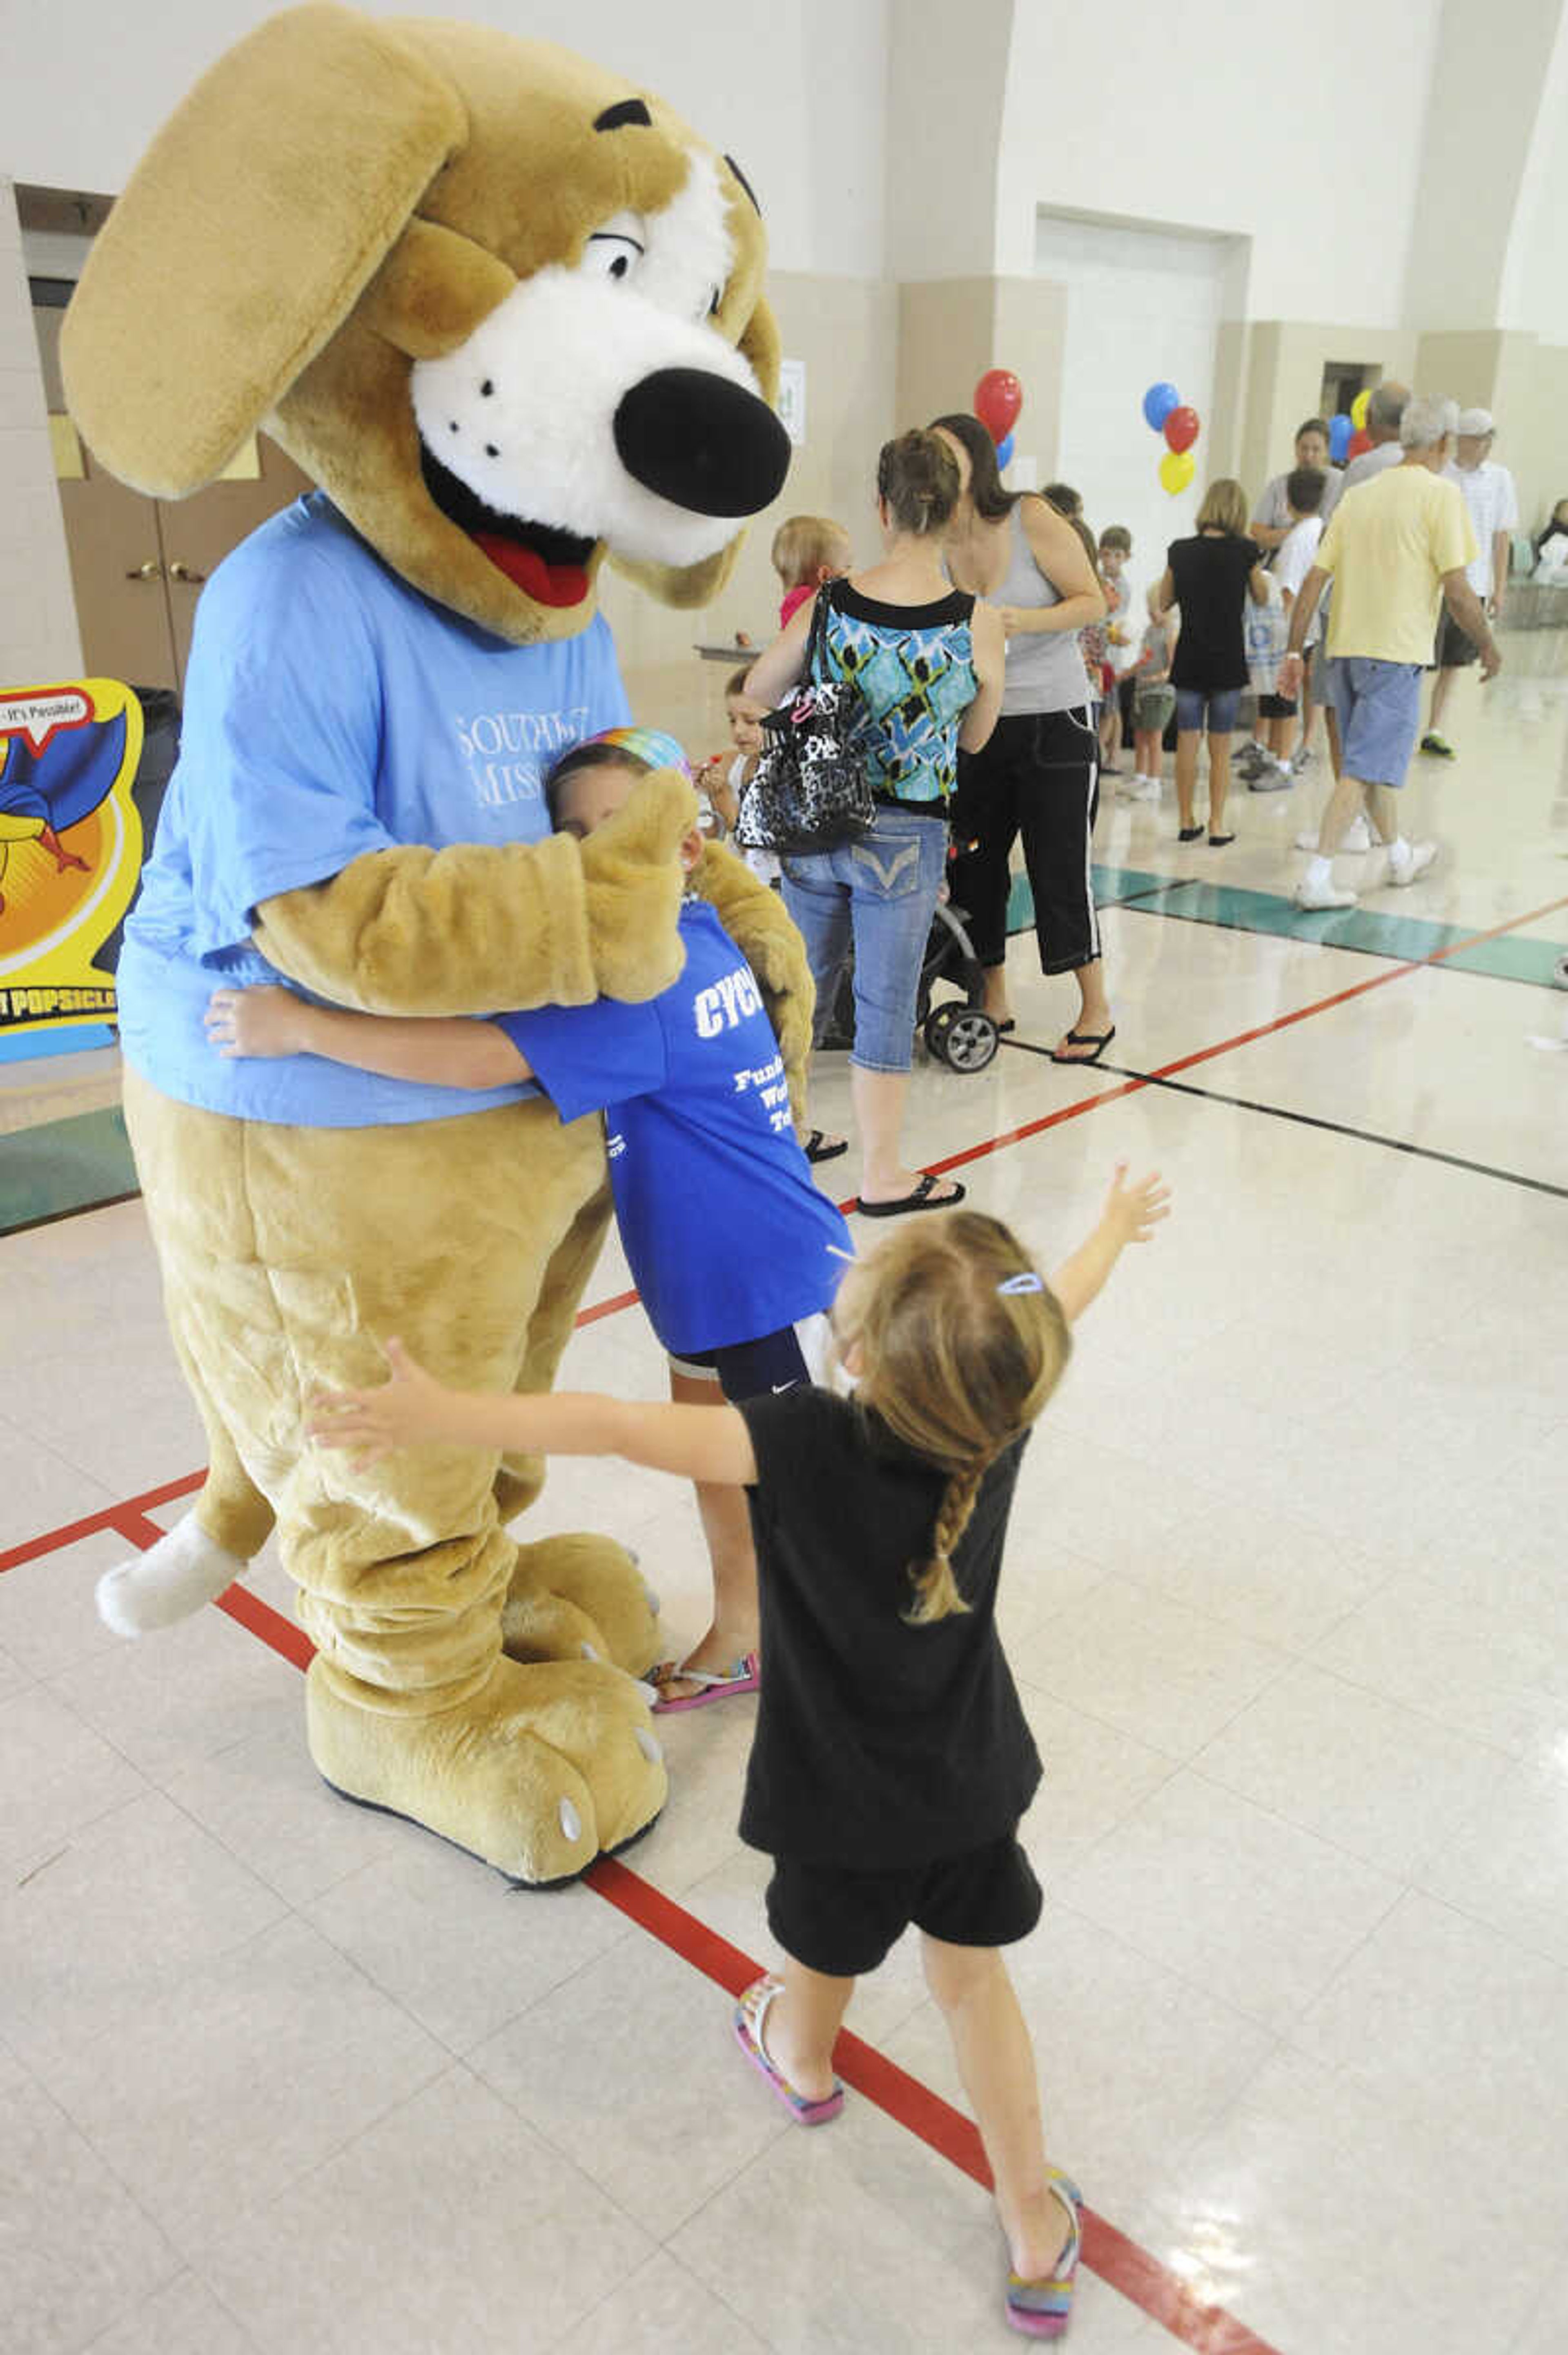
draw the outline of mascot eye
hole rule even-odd
[[[709,293],[706,306],[706,316],[715,316],[720,309],[723,294],[723,288],[715,285]]]
[[[602,277],[613,282],[624,282],[635,274],[644,256],[645,248],[636,238],[616,232],[602,231],[591,235],[585,247],[582,266],[584,274]]]

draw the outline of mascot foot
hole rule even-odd
[[[421,1716],[407,1713],[415,1695],[388,1695],[391,1711],[365,1707],[344,1692],[343,1678],[318,1655],[307,1675],[308,1743],[319,1773],[344,1797],[408,1818],[475,1856],[516,1881],[539,1886],[576,1879],[601,1853],[623,1847],[656,1819],[668,1790],[661,1752],[641,1688],[614,1668],[578,1659],[524,1666],[502,1657],[482,1690],[453,1709]]]
[[[520,1546],[503,1612],[503,1643],[510,1657],[524,1662],[597,1657],[639,1678],[659,1657],[658,1603],[626,1549],[602,1536],[575,1532]]]
[[[248,1564],[218,1545],[201,1528],[194,1514],[187,1515],[157,1544],[107,1572],[96,1584],[96,1604],[100,1617],[113,1632],[129,1638],[175,1624],[212,1602],[243,1573]]]

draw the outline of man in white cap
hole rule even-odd
[[[1309,867],[1294,897],[1299,909],[1316,911],[1352,907],[1356,896],[1333,885],[1331,864],[1358,810],[1364,809],[1371,832],[1386,852],[1385,883],[1407,887],[1427,869],[1435,855],[1434,844],[1405,839],[1397,804],[1419,730],[1421,679],[1445,601],[1477,644],[1483,676],[1494,676],[1502,661],[1467,571],[1477,552],[1467,509],[1456,485],[1442,478],[1453,451],[1458,410],[1454,401],[1412,398],[1403,408],[1400,429],[1403,463],[1343,494],[1292,609],[1288,649],[1280,669],[1280,693],[1288,696],[1299,686],[1302,648],[1324,587],[1335,581],[1325,670],[1328,699],[1340,725],[1341,766]]]
[[[1478,552],[1467,570],[1468,581],[1490,620],[1496,621],[1501,613],[1509,570],[1510,535],[1518,528],[1519,514],[1514,481],[1508,468],[1489,459],[1496,427],[1491,413],[1481,407],[1464,409],[1458,417],[1456,458],[1445,469],[1445,478],[1456,483],[1466,497]],[[1421,752],[1444,759],[1455,758],[1454,749],[1439,726],[1456,673],[1478,660],[1479,646],[1445,605],[1439,622],[1435,659],[1436,670],[1427,730],[1421,741]]]

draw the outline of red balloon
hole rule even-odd
[[[1355,459],[1374,447],[1370,432],[1363,429],[1354,433],[1348,446],[1348,458]]]
[[[1008,369],[997,368],[987,370],[977,382],[974,395],[974,412],[998,445],[1011,430],[1021,410],[1023,400],[1022,387],[1015,375]]]
[[[1189,405],[1179,405],[1168,414],[1163,426],[1164,436],[1171,451],[1179,453],[1188,451],[1198,437],[1200,429],[1199,414]]]

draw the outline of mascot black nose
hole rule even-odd
[[[617,407],[613,427],[617,453],[630,474],[659,496],[690,512],[719,517],[743,517],[762,511],[779,493],[788,470],[791,444],[780,420],[758,396],[704,368],[671,368],[654,372],[632,387]]]

